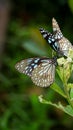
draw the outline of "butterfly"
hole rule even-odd
[[[53,17],[52,22],[53,33],[51,33],[42,28],[40,28],[40,31],[44,39],[46,39],[46,40],[53,49],[54,50],[59,54],[63,55],[64,56],[68,57],[69,48],[70,49],[72,49],[73,51],[73,47],[69,40],[63,36],[63,35],[57,22]]]
[[[15,65],[15,68],[21,73],[28,75],[31,79],[35,85],[42,87],[47,87],[51,85],[54,81],[55,77],[55,67],[57,64],[57,57],[50,58],[44,57],[40,57],[42,58],[36,57],[38,58],[31,58],[23,60],[19,62]]]

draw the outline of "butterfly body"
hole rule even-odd
[[[55,67],[57,63],[57,58],[56,57],[51,59],[46,57],[38,58],[39,57],[35,58],[31,58],[23,60],[19,62],[15,65],[15,68],[21,73],[28,75],[30,78],[31,76],[31,79],[35,85],[42,87],[47,87],[51,85],[54,81],[55,73]]]

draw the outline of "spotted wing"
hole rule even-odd
[[[63,37],[63,35],[57,22],[53,17],[52,22],[53,32],[56,40],[58,41],[62,39]]]
[[[42,28],[40,28],[40,32],[42,35],[45,40],[46,38],[46,40],[53,49],[57,52],[59,49],[59,43],[58,45],[56,38],[55,40],[55,36],[51,33],[49,32],[48,34],[48,31],[47,31]]]
[[[39,60],[39,58],[28,58],[30,59],[26,59],[19,62],[15,65],[15,68],[21,73],[23,73],[29,76],[31,76],[33,69],[35,69],[36,68],[38,64],[37,64]]]
[[[56,60],[52,58],[53,59],[45,58],[32,58],[24,60],[23,60],[19,62],[15,65],[15,67],[18,71],[27,75],[31,77],[31,79],[35,85],[42,87],[47,87],[51,85],[54,81],[55,75],[55,68]]]
[[[53,31],[55,38],[55,39],[59,45],[59,52],[62,52],[63,55],[68,56],[69,49],[73,49],[73,47],[69,40],[63,36],[63,35],[57,22],[53,17],[52,22]]]

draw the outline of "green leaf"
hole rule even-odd
[[[70,97],[72,101],[73,99],[73,88],[71,88],[70,91]]]
[[[73,117],[73,110],[71,106],[69,105],[65,106],[67,107],[63,107],[63,111]]]
[[[12,113],[8,108],[3,115],[0,122],[1,128],[4,130],[8,130],[8,121]]]
[[[73,0],[68,0],[68,3],[71,10],[73,13]]]
[[[67,85],[69,89],[72,88],[73,90],[73,83],[68,83]]]
[[[47,55],[47,53],[45,49],[40,47],[35,43],[31,41],[27,41],[29,42],[26,42],[22,45],[23,47],[24,48],[30,52],[37,55],[43,56]]]
[[[73,104],[73,84],[70,83],[67,85],[68,87],[70,98],[71,103]]]
[[[61,110],[67,114],[73,117],[73,110],[71,106],[69,105],[64,106],[60,103],[62,102],[58,102],[58,104],[53,103],[50,101],[45,100],[41,94],[39,97],[39,101],[44,104],[48,104],[53,106]]]
[[[67,83],[67,81],[68,81],[71,74],[71,70],[72,64],[71,66],[72,59],[70,58],[65,59],[63,58],[59,58],[57,61],[59,66],[57,70],[57,72],[63,82]]]
[[[62,96],[66,98],[66,96],[63,90],[55,83],[51,85],[51,88]]]
[[[64,90],[63,83],[59,76],[57,72],[56,73],[55,77],[55,81],[51,86],[51,88],[62,96],[66,98],[66,96]]]

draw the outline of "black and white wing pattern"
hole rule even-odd
[[[57,22],[53,17],[52,21],[53,33],[49,33],[51,32],[47,33],[49,32],[47,31],[42,28],[41,27],[40,31],[44,39],[46,39],[47,42],[53,49],[54,50],[60,55],[68,57],[68,55],[69,49],[73,49],[73,47],[69,40],[63,36],[63,35]]]
[[[67,57],[68,55],[69,49],[73,49],[73,47],[69,40],[63,36],[63,35],[57,22],[53,17],[52,21],[53,33],[55,37],[55,40],[58,41],[60,52],[62,52],[63,55]]]
[[[31,58],[23,60],[19,62],[15,65],[15,68],[21,73],[28,75],[30,78],[31,76],[31,79],[35,85],[42,87],[47,87],[51,85],[54,81],[55,77],[55,67],[57,63],[57,58],[56,57],[51,59],[50,58],[46,58],[45,57],[41,58]]]
[[[55,40],[55,36],[51,33],[49,32],[48,34],[48,31],[44,30],[46,29],[40,28],[39,30],[43,37],[52,48],[53,49],[57,52],[59,51],[59,43],[58,45],[56,38]]]

